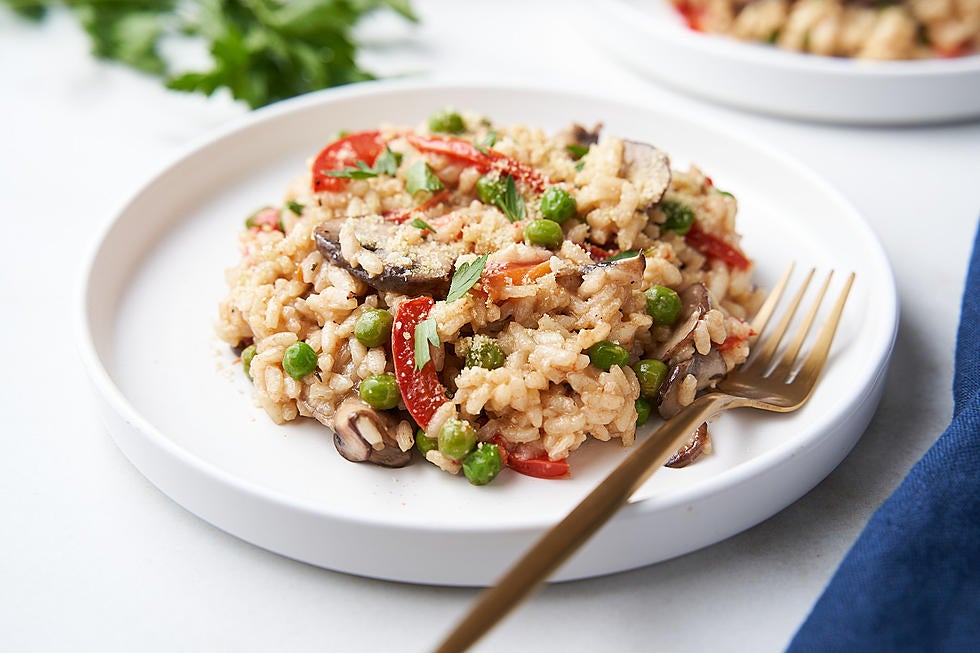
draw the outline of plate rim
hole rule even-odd
[[[429,92],[443,90],[462,92],[468,89],[491,90],[554,96],[577,97],[671,117],[691,125],[725,133],[732,140],[776,159],[832,197],[866,233],[864,237],[878,249],[876,259],[888,283],[886,302],[890,306],[891,336],[882,342],[871,384],[875,383],[887,368],[897,335],[899,307],[894,275],[881,242],[859,211],[843,194],[798,159],[780,150],[725,131],[716,119],[689,118],[651,103],[581,91],[573,92],[559,86],[512,82],[466,82],[426,79],[416,80],[383,80],[323,91],[288,100],[248,113],[224,126],[193,140],[151,171],[112,213],[113,217],[99,229],[86,253],[76,292],[76,343],[89,377],[101,397],[113,411],[153,445],[195,473],[211,478],[255,499],[271,503],[300,514],[374,527],[392,527],[392,520],[385,516],[328,512],[281,492],[240,477],[189,451],[167,436],[139,412],[115,382],[98,350],[93,333],[90,299],[91,283],[100,254],[113,230],[133,204],[162,177],[205,148],[253,126],[314,105],[326,104],[393,92]],[[690,488],[670,492],[666,506],[656,497],[631,502],[620,512],[635,515],[685,503],[716,492],[718,486],[744,482],[773,464],[770,459],[787,457],[802,444],[790,442],[771,449]],[[481,529],[469,524],[458,532],[523,533],[543,529],[554,523],[539,514],[502,527],[495,525]],[[406,524],[399,522],[395,527],[419,533],[447,531],[446,523]],[[113,438],[135,466],[155,484],[124,448],[112,432]]]

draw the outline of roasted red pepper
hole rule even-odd
[[[432,298],[423,296],[403,301],[398,307],[395,313],[392,334],[392,352],[396,378],[402,398],[408,411],[419,426],[425,428],[429,423],[435,411],[447,401],[445,388],[439,380],[434,365],[430,359],[421,370],[416,370],[414,349],[415,345],[415,327],[425,319],[435,302]]]
[[[542,192],[549,183],[548,178],[534,168],[492,149],[481,150],[469,141],[457,138],[441,136],[426,136],[415,134],[409,134],[405,137],[411,145],[420,152],[438,154],[452,158],[475,167],[484,174],[494,168],[511,176],[516,180],[523,182],[538,192]]]
[[[523,460],[513,456],[508,456],[507,466],[515,471],[525,475],[538,478],[551,479],[566,477],[570,474],[570,466],[566,460],[553,461],[546,457]]]
[[[319,153],[313,165],[313,192],[336,192],[345,188],[350,179],[331,176],[327,172],[342,170],[346,167],[354,167],[359,159],[369,166],[373,166],[378,156],[384,151],[385,143],[379,131],[364,131],[345,136],[330,144]]]
[[[533,263],[513,262],[496,263],[487,265],[481,277],[481,289],[494,301],[501,299],[504,290],[509,286],[523,285],[531,283],[551,272],[551,267],[549,259],[542,262]]]
[[[689,28],[696,31],[704,31],[703,23],[705,14],[708,6],[687,0],[683,0],[675,5],[678,11],[684,18]]]
[[[720,239],[702,230],[695,221],[685,236],[686,243],[706,256],[719,259],[734,268],[744,270],[749,268],[751,262],[739,249]]]

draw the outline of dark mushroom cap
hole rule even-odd
[[[692,341],[694,330],[698,322],[703,316],[712,307],[709,293],[706,287],[699,282],[690,286],[679,293],[682,306],[678,324],[667,341],[662,346],[657,357],[662,360],[669,361],[682,351],[684,346]]]
[[[689,359],[672,366],[668,371],[668,376],[666,381],[660,389],[658,412],[664,419],[668,419],[678,413],[681,409],[678,397],[683,379],[689,374],[694,375],[697,382],[696,389],[700,391],[708,387],[727,373],[727,366],[722,356],[716,349],[712,349],[709,353],[704,355],[696,353]]]
[[[347,270],[359,280],[382,292],[391,291],[409,295],[421,295],[440,296],[448,292],[459,247],[432,239],[426,239],[421,243],[409,245],[404,238],[405,230],[416,230],[415,227],[400,225],[386,220],[380,216],[364,216],[331,220],[320,225],[315,232],[314,236],[318,249],[329,261]],[[344,257],[340,240],[340,231],[346,222],[352,226],[354,235],[363,248],[371,251],[381,259],[384,267],[379,274],[373,275],[361,267],[353,265]]]
[[[665,466],[673,468],[679,468],[687,466],[696,461],[700,456],[704,454],[711,444],[707,423],[702,423],[688,441],[665,462]]]
[[[352,462],[369,462],[388,467],[403,467],[411,460],[411,453],[400,449],[391,436],[386,421],[378,412],[356,397],[351,397],[342,402],[335,413],[333,421],[334,443],[338,451],[343,457]],[[371,441],[380,442],[380,449],[377,444],[372,445]]]
[[[670,184],[671,176],[669,159],[665,153],[649,144],[632,141],[624,141],[622,173],[637,189],[640,197],[639,207],[643,210],[648,209],[659,203]]]

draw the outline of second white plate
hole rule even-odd
[[[703,34],[690,30],[667,0],[611,0],[595,4],[589,15],[588,30],[606,50],[642,74],[701,98],[766,114],[817,121],[875,125],[927,123],[968,119],[980,116],[980,56],[931,60],[875,62],[806,55],[784,51],[768,45],[742,42],[722,36]]]
[[[533,539],[557,521],[629,451],[594,442],[575,455],[571,480],[545,481],[505,472],[488,487],[476,487],[422,463],[396,470],[349,463],[336,454],[329,432],[312,421],[277,426],[252,402],[250,385],[228,349],[212,335],[217,302],[225,293],[223,270],[235,262],[242,219],[258,206],[279,201],[288,183],[337,130],[369,128],[383,122],[416,124],[440,106],[472,107],[501,123],[528,123],[556,131],[571,122],[604,122],[606,132],[653,143],[671,153],[675,167],[695,161],[722,187],[738,196],[745,251],[756,259],[759,283],[771,285],[790,261],[858,274],[825,378],[804,410],[784,417],[742,412],[722,416],[713,427],[715,453],[688,469],[659,471],[592,541],[559,571],[558,580],[622,571],[689,552],[732,535],[772,515],[811,489],[842,460],[867,426],[879,398],[897,324],[895,288],[884,253],[869,227],[842,197],[799,164],[765,148],[667,113],[593,97],[539,89],[381,82],[304,97],[252,114],[240,125],[206,140],[150,180],[115,219],[92,254],[83,292],[81,351],[103,404],[110,432],[132,463],[174,500],[222,529],[272,551],[321,566],[374,577],[426,583],[470,585],[489,584]]]

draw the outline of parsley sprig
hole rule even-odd
[[[479,279],[485,267],[488,258],[488,254],[484,254],[471,262],[463,262],[456,271],[451,281],[450,288],[445,301],[448,303],[455,301],[466,295]]]
[[[437,347],[441,344],[437,329],[437,324],[434,318],[429,317],[416,325],[414,333],[414,353],[416,370],[421,370],[431,359],[431,353],[429,345]]]
[[[512,222],[522,221],[526,216],[526,207],[524,198],[517,190],[515,182],[512,176],[506,175],[503,180],[504,186],[503,192],[495,198],[494,203],[505,215]]]
[[[407,0],[0,0],[26,19],[42,20],[51,6],[63,5],[71,9],[90,38],[93,56],[119,62],[165,80],[168,88],[210,94],[223,87],[253,108],[307,92],[374,78],[372,74],[358,66],[352,30],[364,15],[380,9],[390,9],[412,22],[418,21]],[[211,69],[191,72],[177,72],[159,49],[163,40],[183,37],[202,41],[212,55]]]
[[[402,154],[393,151],[386,146],[384,151],[376,159],[374,166],[369,166],[363,160],[357,159],[354,167],[348,166],[339,170],[326,171],[326,175],[333,177],[351,179],[361,179],[374,178],[382,175],[395,176],[402,159]]]

